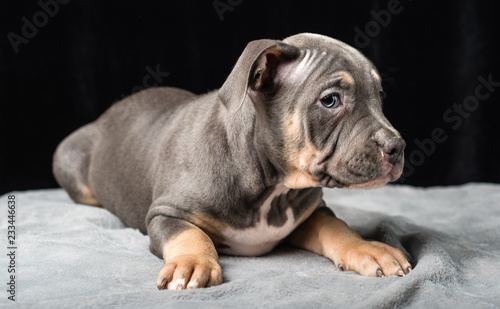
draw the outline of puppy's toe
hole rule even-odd
[[[400,250],[379,242],[368,242],[362,241],[355,244],[351,244],[338,259],[336,263],[340,271],[347,270],[352,270],[362,275],[379,277],[386,276],[403,276],[412,270],[411,265],[404,253]]]
[[[167,289],[172,290],[192,289],[218,285],[222,284],[222,273],[221,268],[217,261],[209,258],[191,255],[185,255],[183,256],[175,257],[167,262],[160,271],[157,281],[157,286],[159,290]]]

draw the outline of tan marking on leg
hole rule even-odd
[[[223,243],[225,239],[221,233],[228,227],[227,223],[218,220],[209,216],[210,215],[199,213],[193,213],[190,218],[189,221],[204,231],[212,239],[214,243]]]
[[[366,276],[399,276],[408,273],[411,269],[411,265],[405,255],[400,250],[379,242],[369,242],[364,240],[354,231],[348,227],[346,223],[339,219],[331,216],[325,213],[315,212],[309,220],[305,222],[298,233],[294,233],[288,240],[291,245],[314,252],[329,258],[334,262],[341,271],[347,270],[351,270]]]
[[[80,195],[77,200],[80,203],[92,206],[102,207],[99,202],[91,191],[89,187],[85,185],[81,184],[79,184]]]
[[[222,273],[220,265],[218,263],[218,256],[213,243],[209,237],[197,227],[193,226],[194,227],[180,233],[163,245],[163,257],[165,264],[161,270],[157,280],[157,287],[160,289],[182,289],[200,287],[204,287],[210,285],[220,285],[222,282]]]
[[[174,257],[184,255],[197,255],[218,260],[218,256],[216,252],[212,241],[205,233],[197,228],[193,228],[182,232],[171,240],[164,244],[163,249],[163,259],[166,261]]]
[[[294,233],[290,236],[289,241],[293,246],[299,247],[324,256],[328,256],[325,251],[328,243],[333,244],[339,241],[335,239],[335,236],[342,237],[342,227],[338,225],[341,221],[320,212],[316,212],[301,226],[297,233]],[[351,235],[356,239],[360,239],[358,234]]]
[[[318,182],[314,180],[309,171],[314,160],[320,152],[310,141],[304,141],[304,146],[300,147],[301,141],[301,135],[300,117],[299,113],[295,111],[289,118],[287,122],[287,126],[285,130],[285,154],[289,171],[285,177],[284,184],[290,188],[296,189],[321,186]]]

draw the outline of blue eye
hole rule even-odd
[[[338,107],[341,103],[340,97],[338,93],[332,93],[320,99],[321,102],[325,107],[330,108],[334,108]]]

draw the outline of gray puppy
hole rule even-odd
[[[281,242],[318,253],[331,259],[341,271],[350,270],[369,276],[403,276],[412,269],[407,257],[399,250],[382,243],[365,241],[327,208],[322,198],[322,187],[353,188],[375,188],[397,179],[402,174],[404,142],[382,113],[381,102],[382,91],[380,77],[372,63],[355,49],[335,39],[315,34],[303,33],[282,40],[257,40],[249,43],[220,90],[198,96],[184,90],[172,88],[152,88],[133,95],[112,106],[96,121],[81,128],[66,138],[59,146],[54,157],[54,173],[57,180],[75,202],[104,207],[119,217],[127,225],[150,235],[150,250],[166,262],[157,279],[158,289],[185,289],[218,285],[222,283],[222,275],[217,253],[239,255],[261,255],[270,251]]]

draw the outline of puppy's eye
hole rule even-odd
[[[341,103],[340,97],[338,93],[332,93],[320,99],[321,102],[325,107],[330,108],[334,108],[338,107]]]

